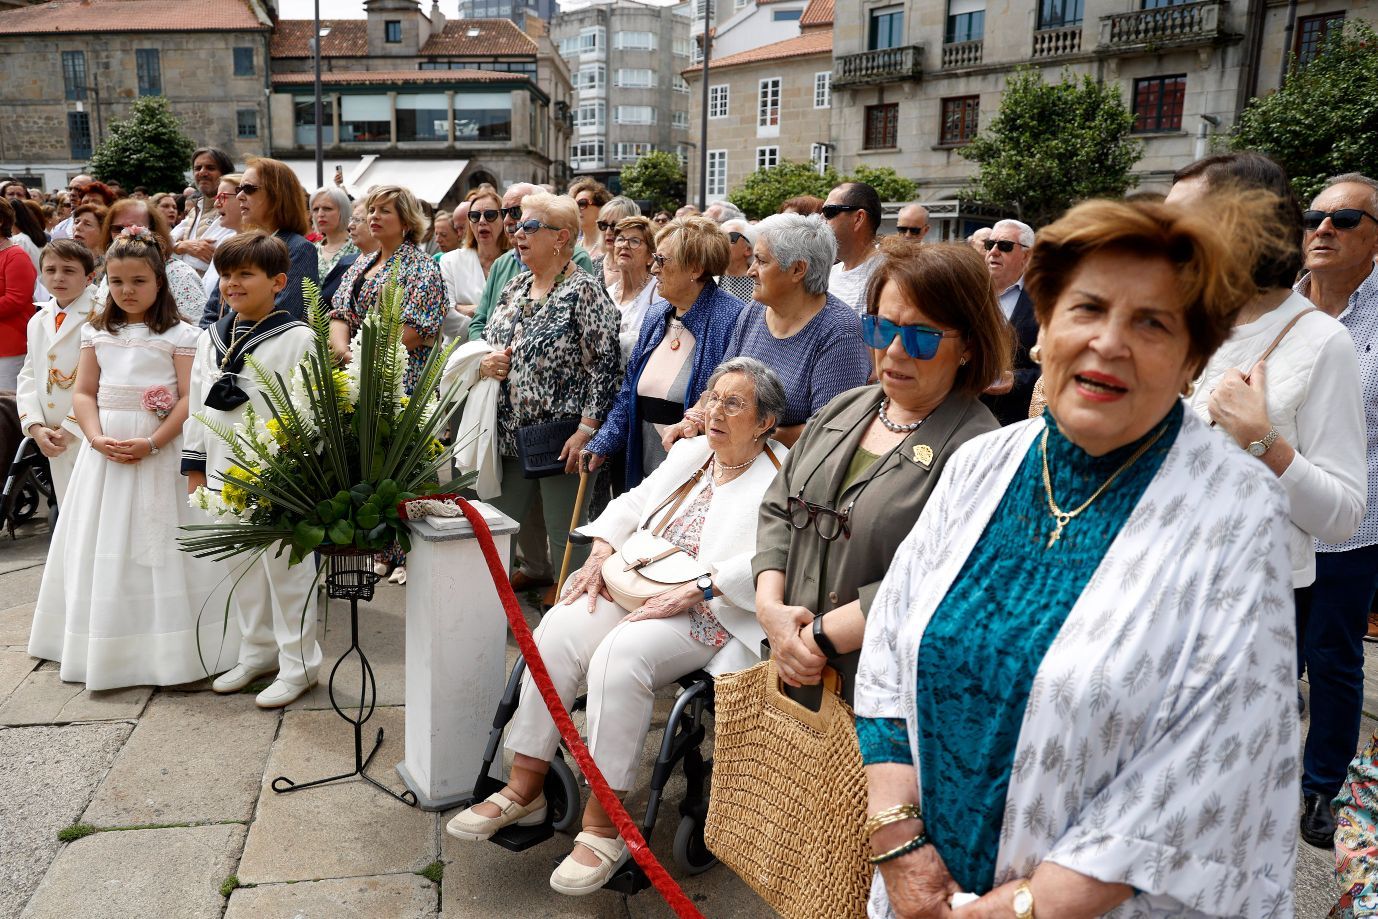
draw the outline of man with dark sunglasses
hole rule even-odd
[[[927,235],[929,231],[929,212],[924,206],[915,203],[907,205],[901,209],[898,215],[896,229],[898,234],[913,240],[922,241]]]
[[[1012,386],[1003,392],[998,384],[983,399],[1002,425],[1012,424],[1027,418],[1034,385],[1041,372],[1029,357],[1029,350],[1037,342],[1038,326],[1031,299],[1023,289],[1023,275],[1034,240],[1034,231],[1028,224],[1007,218],[996,223],[982,245],[982,250],[1001,309],[1013,328],[1017,341]]]
[[[866,183],[846,182],[831,190],[822,208],[822,216],[832,229],[837,242],[838,262],[834,264],[830,272],[828,292],[850,306],[860,314],[866,311],[866,293],[872,271],[876,265],[876,237],[882,218],[881,200],[875,189]]]
[[[1331,849],[1336,828],[1330,804],[1346,780],[1347,768],[1358,742],[1364,695],[1364,654],[1362,640],[1378,634],[1371,611],[1378,584],[1378,271],[1378,181],[1355,172],[1331,178],[1303,216],[1303,248],[1307,272],[1293,288],[1348,329],[1358,358],[1366,412],[1368,505],[1355,536],[1338,546],[1316,542],[1316,578],[1312,586],[1298,590],[1299,645],[1309,678],[1311,718],[1303,753],[1301,836],[1310,844]]]

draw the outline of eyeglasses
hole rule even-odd
[[[671,256],[665,256],[657,253],[652,255],[652,259],[656,267],[662,269],[669,262],[673,260]]]
[[[251,196],[256,193],[262,190],[262,186],[246,182],[241,182],[238,188],[238,192],[247,196]]]
[[[557,231],[559,228],[546,224],[535,218],[533,218],[517,223],[513,229],[512,233],[521,232],[530,235],[542,229],[547,229]]]
[[[509,219],[516,220],[520,218],[521,209],[520,205],[516,206],[499,208],[499,212],[504,219]]]
[[[897,226],[897,231],[899,234],[911,237],[925,237],[928,231],[928,227],[919,227]]]
[[[213,199],[215,202],[219,203],[225,201],[234,194],[230,192],[218,192]]]
[[[614,246],[623,246],[630,249],[636,249],[644,246],[644,241],[639,237],[619,236],[614,238]]]
[[[821,213],[826,220],[830,220],[842,213],[847,212],[854,212],[862,209],[860,205],[826,204],[821,207]]]
[[[1002,253],[1011,253],[1016,245],[1025,248],[1024,244],[1010,240],[997,240],[985,239],[982,244],[986,252],[988,252],[997,247]]]
[[[596,225],[600,231],[607,232],[613,231],[616,226],[616,222],[597,221]]]
[[[887,349],[898,334],[905,352],[911,357],[918,360],[931,360],[936,354],[943,339],[961,337],[962,333],[955,330],[943,331],[920,325],[900,325],[875,315],[868,314],[861,317],[862,338],[869,347],[879,351]]]
[[[740,232],[733,231],[728,233],[728,238],[732,244],[736,244],[746,237]]]
[[[841,537],[850,538],[850,511],[855,504],[855,500],[842,512],[804,500],[802,494],[789,497],[787,504],[790,525],[793,529],[802,531],[812,525],[820,538],[827,542],[831,542]]]
[[[347,226],[351,226],[350,227],[362,225],[364,222],[363,218],[351,216],[351,217],[347,222]]]
[[[1307,210],[1302,213],[1302,225],[1308,232],[1317,230],[1328,217],[1336,230],[1351,230],[1357,228],[1365,216],[1378,223],[1378,218],[1364,210],[1356,208],[1343,208],[1330,212],[1319,210]]]
[[[591,206],[593,202],[588,199],[578,199],[576,202],[578,209],[582,211]]]
[[[704,405],[705,411],[711,411],[720,404],[725,415],[729,417],[735,417],[747,408],[747,403],[737,395],[730,395],[726,397],[721,397],[715,392],[709,392],[705,398]]]
[[[477,223],[483,220],[493,224],[498,221],[501,215],[500,211],[495,209],[485,209],[483,210],[470,210],[468,213],[468,220],[473,223]]]

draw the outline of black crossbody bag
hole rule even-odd
[[[518,455],[524,479],[538,479],[566,473],[565,461],[559,458],[565,444],[576,432],[581,421],[580,415],[517,427],[515,433]],[[514,347],[518,326],[515,322],[507,346]],[[563,270],[546,298],[557,288],[564,278]]]

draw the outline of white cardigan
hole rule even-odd
[[[714,486],[714,495],[702,529],[698,560],[708,566],[720,594],[709,602],[713,614],[732,637],[705,669],[715,675],[742,669],[760,662],[759,648],[765,636],[755,617],[755,587],[751,564],[756,551],[756,534],[760,504],[777,471],[770,459],[763,451],[745,473],[728,483]],[[647,514],[677,490],[707,459],[710,452],[706,437],[682,439],[671,449],[665,461],[640,484],[612,501],[597,519],[578,529],[582,534],[604,540],[617,549],[642,525]],[[781,463],[789,451],[773,440],[768,445]],[[686,498],[682,507],[690,504],[706,484],[706,477]]]
[[[1329,544],[1342,543],[1354,533],[1364,516],[1367,494],[1366,467],[1366,433],[1359,366],[1350,334],[1339,321],[1319,311],[1306,314],[1288,333],[1265,363],[1268,416],[1274,428],[1297,451],[1294,459],[1279,479],[1289,498],[1291,526],[1288,544],[1294,587],[1306,587],[1316,580],[1314,538]],[[1274,310],[1255,321],[1238,327],[1208,362],[1189,404],[1199,417],[1209,423],[1209,400],[1226,370],[1234,367],[1246,375],[1289,320],[1313,304],[1295,292]]]

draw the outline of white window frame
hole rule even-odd
[[[688,166],[688,146],[684,144],[677,144],[674,151],[679,161],[682,168]]]
[[[615,152],[614,156],[617,161],[634,161],[654,150],[654,145],[648,142],[620,142],[615,145]]]
[[[649,68],[617,68],[614,86],[628,88],[654,89],[658,86],[656,72]]]
[[[780,77],[769,77],[758,80],[758,114],[757,137],[778,137],[780,129],[781,109],[782,81]]]
[[[810,156],[810,160],[820,175],[823,174],[831,163],[832,155],[832,149],[830,145],[826,143],[815,143],[811,145]]]
[[[606,126],[606,104],[601,101],[583,102],[575,108],[575,127],[581,131],[600,130]]]
[[[617,31],[614,36],[614,47],[618,50],[656,51],[656,37],[654,32],[646,31]]]
[[[606,85],[606,67],[602,64],[588,64],[579,68],[574,75],[574,86],[577,91],[601,91]],[[586,80],[586,75],[592,75],[592,80]]]
[[[600,26],[582,28],[578,37],[578,50],[581,55],[601,52],[606,47],[606,30]]]
[[[687,129],[689,126],[689,115],[688,111],[678,110],[672,112],[672,121],[671,123],[673,128]]]
[[[673,56],[688,57],[692,56],[693,41],[689,39],[675,38],[673,41]]]
[[[657,123],[657,112],[655,106],[637,105],[617,105],[614,114],[615,123],[621,125],[653,125]]]
[[[709,119],[720,119],[728,117],[730,100],[729,84],[718,84],[709,86]]]
[[[814,79],[814,97],[813,108],[818,109],[829,109],[831,105],[831,71],[815,72]]]
[[[756,167],[757,171],[773,168],[779,165],[779,146],[774,145],[770,146],[756,147]]]
[[[672,76],[672,87],[675,92],[679,93],[688,94],[692,89],[680,74],[677,73]]]
[[[605,156],[605,142],[601,139],[574,141],[570,148],[570,167],[574,169],[583,168],[596,168],[602,166]]]
[[[721,199],[727,195],[727,167],[728,151],[724,149],[708,150],[707,165],[707,195],[711,198]]]

